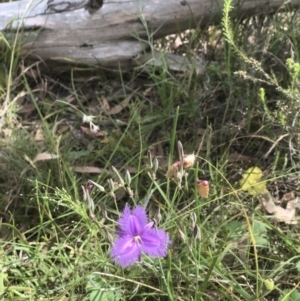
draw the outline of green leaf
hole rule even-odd
[[[232,237],[234,237],[242,233],[244,231],[240,231],[245,228],[243,226],[244,224],[238,221],[233,221],[226,224],[225,229],[229,232],[229,236]]]
[[[269,241],[265,238],[263,237],[255,236],[256,246],[259,247],[269,247],[270,245]]]
[[[254,236],[263,236],[267,234],[267,228],[268,228],[266,224],[262,222],[257,220],[253,220],[252,229]]]
[[[299,293],[296,289],[292,290],[287,290],[289,289],[282,291],[283,295],[284,296],[282,296],[277,300],[280,301],[299,301],[300,299],[300,291]]]
[[[266,224],[262,222],[257,220],[253,220],[252,229],[255,240],[258,247],[269,247],[270,244],[268,240],[267,232],[267,228],[268,228]]]
[[[115,291],[107,291],[99,290],[95,290],[90,293],[90,301],[117,301],[121,299],[121,295],[119,292]]]
[[[300,262],[299,260],[296,264],[296,268],[299,274],[300,272]]]
[[[100,276],[93,274],[90,278],[90,280],[87,284],[87,291],[90,293],[89,298],[90,301],[116,301],[120,300],[122,295],[120,291],[118,291],[115,287],[111,286],[109,286],[106,282],[102,280]]]

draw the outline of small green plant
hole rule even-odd
[[[235,71],[234,74],[238,76],[243,80],[252,82],[257,92],[261,107],[263,111],[267,121],[270,126],[268,134],[273,136],[273,134],[279,132],[270,149],[266,154],[266,156],[281,142],[286,141],[291,152],[291,159],[293,163],[293,156],[298,154],[297,147],[297,132],[300,127],[298,119],[300,107],[299,98],[299,80],[300,64],[295,60],[295,56],[291,53],[292,57],[287,58],[284,64],[285,70],[278,75],[272,70],[266,71],[266,67],[263,62],[259,62],[254,58],[247,55],[245,51],[238,46],[234,38],[231,19],[229,15],[233,8],[231,0],[228,0],[224,2],[223,29],[225,40],[242,61],[247,67],[248,71],[243,70]],[[275,89],[277,101],[272,103],[268,100],[270,92],[266,93],[266,90],[270,90]],[[286,74],[284,82],[282,79],[282,73]],[[266,123],[262,126],[266,127]]]
[[[299,252],[298,183],[298,149],[299,75],[297,31],[297,16],[283,11],[272,16],[237,20],[230,16],[234,11],[232,1],[227,0],[224,7],[222,24],[204,28],[202,23],[187,31],[156,41],[140,5],[140,20],[143,25],[143,36],[133,34],[154,56],[132,72],[106,75],[101,71],[86,75],[77,68],[62,75],[43,74],[34,66],[18,67],[18,45],[1,35],[0,40],[5,46],[0,59],[0,92],[2,119],[0,142],[0,300],[72,300],[76,301],[125,300],[246,300],[291,300],[297,297],[300,268]],[[170,70],[166,57],[168,51],[187,58],[205,58],[206,73],[198,73],[195,65],[184,71]],[[152,66],[156,58],[162,59],[163,65]]]

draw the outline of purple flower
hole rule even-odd
[[[94,186],[94,184],[88,181],[87,188],[87,189],[90,193],[93,188]]]
[[[163,257],[167,255],[167,247],[170,242],[168,234],[165,231],[153,228],[154,222],[149,223],[145,209],[141,206],[137,206],[132,212],[127,204],[126,205],[122,215],[118,222],[121,230],[115,232],[119,237],[116,239],[111,251],[111,255],[114,261],[123,267],[125,267],[133,264],[137,261],[141,261],[141,254],[144,253],[153,258],[156,257]]]

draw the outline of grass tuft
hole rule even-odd
[[[299,17],[297,12],[286,11],[241,20],[231,18],[232,0],[226,0],[224,6],[222,24],[193,29],[155,41],[146,21],[140,16],[149,40],[136,37],[149,46],[152,52],[159,50],[163,62],[168,52],[206,61],[206,73],[201,76],[196,67],[184,72],[170,71],[166,63],[155,68],[150,60],[130,73],[105,74],[101,71],[80,72],[76,70],[59,75],[41,74],[36,66],[26,66],[19,54],[18,45],[1,34],[0,79],[0,168],[0,300],[231,300],[298,300],[300,266],[299,211],[299,88],[300,74],[298,33]],[[124,269],[114,263],[110,255],[118,220],[127,202],[131,208],[140,205],[145,205],[149,219],[155,221],[155,227],[167,231],[172,242],[166,258],[153,258],[143,255],[142,261]],[[267,201],[284,211],[280,218],[266,206]],[[285,215],[292,204],[296,213],[291,222]],[[259,179],[254,177],[249,170],[260,170]],[[261,185],[263,192],[253,188],[254,184]],[[201,190],[203,182],[209,192]]]

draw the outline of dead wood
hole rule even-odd
[[[0,29],[8,39],[17,38],[21,46],[21,55],[29,61],[45,61],[47,66],[51,67],[68,68],[75,64],[86,64],[110,69],[117,68],[124,70],[133,68],[139,61],[145,61],[142,56],[146,54],[148,59],[149,53],[145,53],[150,49],[149,39],[154,39],[201,25],[205,25],[220,22],[224,0],[68,0],[23,0],[15,2],[0,3]],[[242,0],[234,2],[234,15],[242,17],[265,13],[273,13],[284,6],[285,0]],[[299,7],[299,0],[291,0],[287,4],[293,8]],[[199,62],[197,67],[199,72],[201,67]],[[170,59],[176,62],[175,56]]]

